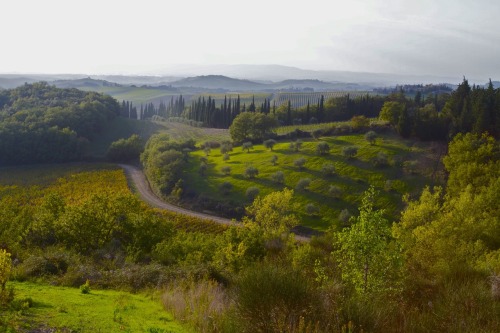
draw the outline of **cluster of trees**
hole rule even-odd
[[[276,120],[271,115],[267,115],[263,113],[243,112],[234,119],[229,129],[233,141],[239,143],[246,141],[261,141],[269,135],[271,131],[277,124]]]
[[[110,161],[117,162],[127,162],[132,160],[139,159],[140,155],[144,148],[144,143],[140,137],[136,134],[134,134],[126,139],[120,139],[112,143],[108,149],[106,156]]]
[[[70,161],[79,160],[84,156],[86,143],[91,140],[104,129],[109,121],[119,114],[119,104],[112,97],[92,92],[85,92],[75,89],[59,89],[44,82],[30,84],[26,84],[15,89],[0,91],[0,164],[9,164]]]
[[[418,91],[413,99],[408,99],[401,93],[390,95],[380,111],[380,118],[389,121],[403,137],[415,136],[424,140],[448,140],[458,133],[480,133],[487,132],[497,138],[500,136],[500,89],[494,89],[491,80],[486,88],[478,86],[470,87],[469,82],[465,79],[452,94],[429,95],[424,99]]]
[[[181,94],[177,97],[172,96],[170,101],[167,105],[164,101],[160,101],[158,107],[151,102],[145,105],[141,104],[139,110],[134,106],[132,101],[123,100],[121,105],[120,112],[120,116],[127,118],[136,119],[147,119],[151,118],[156,115],[165,118],[175,117],[179,117],[183,113],[185,106],[185,100]]]
[[[146,143],[144,151],[141,155],[141,161],[144,167],[144,171],[154,191],[161,196],[166,196],[173,194],[178,197],[180,195],[179,191],[182,191],[182,174],[187,164],[188,153],[195,148],[193,139],[182,142],[170,141],[168,134],[155,134]]]

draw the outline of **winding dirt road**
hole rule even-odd
[[[123,168],[127,176],[132,183],[142,199],[149,204],[154,207],[178,213],[213,221],[217,223],[228,225],[238,225],[238,224],[229,219],[210,215],[185,209],[175,205],[164,202],[154,194],[143,172],[138,168],[131,165],[119,164],[120,167]]]
[[[185,209],[175,205],[164,202],[158,197],[154,193],[151,189],[147,180],[143,172],[135,166],[123,164],[118,164],[125,172],[127,177],[141,197],[145,202],[154,207],[203,219],[213,221],[220,224],[229,225],[241,226],[243,225],[229,219],[202,213]],[[301,242],[307,242],[310,240],[310,236],[317,233],[311,233],[307,231],[293,230],[292,231],[295,235],[295,239]]]

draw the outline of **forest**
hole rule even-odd
[[[241,197],[236,224],[229,226],[148,207],[132,190],[123,170],[114,164],[101,163],[18,166],[31,163],[77,161],[85,157],[84,142],[94,139],[127,105],[100,94],[57,89],[42,82],[0,92],[0,164],[19,164],[0,168],[0,328],[9,332],[46,328],[57,330],[73,329],[51,319],[36,317],[44,300],[16,297],[23,283],[35,283],[44,289],[52,285],[79,288],[84,298],[102,289],[161,294],[160,305],[190,332],[498,332],[500,328],[500,148],[500,88],[470,86],[465,78],[455,91],[439,95],[407,96],[401,91],[381,97],[322,99],[299,110],[292,110],[290,102],[274,111],[269,101],[225,120],[230,126],[227,140],[214,141],[174,140],[166,133],[155,134],[143,145],[138,135],[111,143],[109,160],[140,162],[155,194],[176,203],[194,197],[193,189],[208,188],[211,200],[230,196]],[[313,116],[322,128],[309,132],[297,130],[278,136],[275,127],[303,117],[308,124]],[[311,228],[326,220],[334,222],[311,237],[301,238],[289,230],[302,224],[304,207]],[[132,328],[116,314],[125,313],[122,307],[107,315],[116,332]],[[350,208],[343,218],[317,212],[322,200],[336,209]],[[192,106],[215,112],[213,99]],[[252,181],[254,189],[243,194],[238,186]],[[423,161],[432,153],[431,166],[425,173]],[[234,109],[235,101],[227,102],[226,111]],[[187,105],[177,117],[192,111]],[[71,316],[71,311],[58,309],[60,314]],[[167,332],[150,326],[149,332]],[[333,120],[349,120],[344,123],[326,123]]]

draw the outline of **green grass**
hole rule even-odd
[[[145,104],[152,102],[157,104],[162,101],[167,104],[174,95],[174,99],[179,96],[180,92],[174,92],[157,88],[125,87],[114,87],[103,86],[99,87],[82,87],[78,89],[89,91],[95,91],[109,95],[115,98],[121,103],[122,100],[126,100],[130,101],[139,108],[141,103]],[[190,100],[190,95],[183,94],[186,100]]]
[[[90,294],[82,294],[79,289],[29,283],[12,282],[8,284],[14,287],[16,299],[32,298],[33,306],[23,311],[24,315],[19,322],[23,322],[31,328],[53,328],[65,331],[79,332],[192,332],[174,321],[171,316],[162,308],[160,298],[155,295],[143,295],[107,290],[91,290]]]
[[[371,160],[379,152],[383,152],[391,159],[396,156],[408,160],[423,160],[428,148],[424,145],[418,148],[413,141],[404,141],[395,136],[388,135],[377,139],[376,145],[370,145],[364,138],[362,133],[353,135],[323,138],[319,140],[305,140],[301,152],[292,152],[289,148],[289,142],[278,143],[272,152],[257,144],[249,153],[244,152],[240,146],[231,151],[229,161],[224,161],[218,149],[213,149],[208,157],[209,166],[207,174],[203,177],[198,171],[201,158],[206,154],[202,151],[193,152],[189,167],[185,172],[186,186],[194,191],[222,201],[231,199],[241,205],[247,205],[251,202],[245,197],[245,192],[248,187],[254,186],[260,188],[260,196],[288,187],[293,189],[301,178],[311,178],[311,185],[308,191],[295,191],[295,210],[302,224],[321,231],[338,223],[337,218],[341,210],[346,208],[355,215],[363,193],[371,184],[381,191],[376,206],[386,211],[387,216],[395,219],[402,206],[401,198],[406,193],[418,193],[425,184],[432,183],[427,176],[430,172],[421,165],[422,174],[417,175],[407,174],[399,166],[390,166],[383,168],[374,167]],[[347,159],[341,155],[342,147],[353,145],[359,147],[358,155],[353,159]],[[329,155],[320,156],[316,153],[316,144],[321,141],[327,142],[332,147]],[[304,208],[307,203],[313,203],[320,208],[320,216],[309,216],[305,213]],[[337,175],[326,177],[320,172],[324,163],[333,163]],[[259,169],[259,175],[254,179],[244,178],[244,171],[249,164]],[[271,174],[281,170],[285,176],[285,184],[281,185],[271,181]],[[341,188],[343,193],[340,199],[333,198],[328,192],[329,185],[335,185]],[[219,188],[224,181],[232,182],[233,190],[225,196]],[[293,164],[297,158],[306,158],[305,168],[301,171]],[[222,166],[230,166],[232,172],[226,177],[221,171]],[[389,191],[384,190],[387,180],[391,180],[393,189]],[[271,162],[272,155],[279,156],[276,167]]]

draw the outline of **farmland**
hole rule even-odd
[[[404,194],[417,194],[422,188],[422,184],[432,182],[429,178],[438,156],[434,155],[424,164],[427,147],[411,141],[403,141],[392,135],[380,135],[375,145],[370,145],[361,133],[342,136],[323,138],[319,141],[315,140],[304,140],[299,152],[289,148],[290,142],[281,142],[275,145],[272,152],[261,145],[256,145],[247,152],[241,147],[234,148],[229,154],[229,160],[224,161],[223,156],[217,149],[213,149],[206,156],[207,151],[197,151],[192,153],[189,169],[184,173],[187,188],[197,193],[223,202],[230,201],[237,205],[246,205],[250,203],[245,194],[248,187],[258,187],[261,196],[285,188],[294,189],[300,179],[310,179],[310,184],[307,190],[295,190],[295,211],[298,215],[302,224],[318,230],[325,230],[333,226],[341,226],[338,217],[342,210],[347,209],[352,214],[356,214],[362,193],[372,184],[380,191],[378,206],[386,211],[386,215],[394,219],[401,208],[401,199]],[[359,148],[357,156],[351,160],[342,156],[342,148],[354,145]],[[422,164],[415,168],[421,171],[417,173],[403,169],[404,161],[418,161]],[[320,156],[316,151],[319,142],[327,143],[331,148],[329,154]],[[373,162],[379,154],[386,156],[389,165],[381,167],[374,166]],[[249,180],[244,174],[249,165],[258,169],[258,176]],[[321,172],[324,164],[333,164],[335,171],[334,175],[326,176]],[[312,216],[304,212],[307,204],[317,205],[319,213]],[[202,158],[208,160],[208,171],[203,175],[198,172]],[[341,194],[337,197],[332,197],[328,190],[331,185],[339,187]],[[280,171],[284,173],[284,183],[278,183],[272,179],[274,174]],[[232,188],[228,194],[221,190],[221,185],[226,182],[232,183]],[[298,168],[295,164],[298,159],[304,159],[304,165]],[[278,158],[275,166],[271,161],[273,155]],[[231,171],[224,173],[224,167],[229,167]]]

